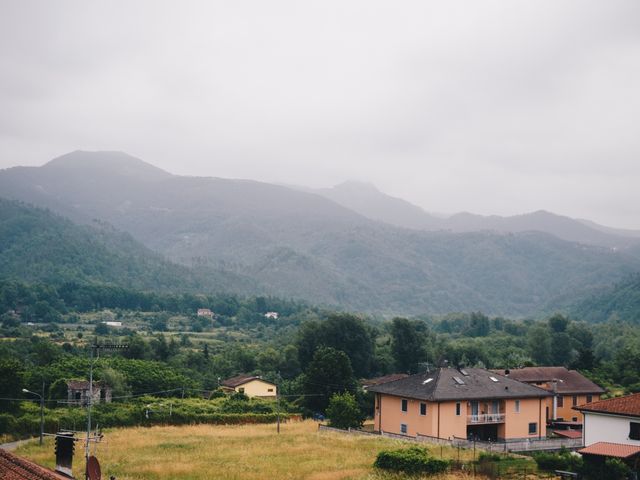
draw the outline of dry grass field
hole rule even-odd
[[[407,446],[406,442],[373,437],[343,435],[338,433],[318,432],[316,422],[306,421],[283,425],[279,437],[275,431],[275,425],[217,426],[209,425],[116,429],[105,432],[104,441],[95,449],[102,466],[103,478],[113,475],[119,480],[170,480],[241,479],[245,480],[282,479],[330,480],[347,479],[396,479],[401,477],[374,472],[372,465],[377,453],[384,448]],[[54,462],[53,443],[50,439],[42,448],[35,443],[21,447],[15,452],[52,468]],[[83,478],[83,447],[79,442],[76,447],[76,459],[74,471],[76,478]],[[457,458],[458,451],[445,447],[442,453],[445,458]],[[441,479],[458,479],[467,478],[465,474],[451,474]],[[434,456],[440,456],[440,447],[432,446],[431,450]],[[461,459],[468,459],[473,453],[461,450]]]

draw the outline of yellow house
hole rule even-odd
[[[222,389],[229,393],[236,392],[244,394],[251,398],[255,397],[262,398],[275,398],[277,395],[277,385],[267,381],[258,376],[243,375],[239,375],[227,379],[221,382]]]
[[[410,436],[424,435],[444,439],[459,438],[498,441],[539,438],[546,437],[545,407],[547,399],[551,394],[544,390],[483,369],[475,368],[461,369],[442,368],[420,374],[370,387],[368,391],[375,393],[375,406],[374,429],[378,431]]]

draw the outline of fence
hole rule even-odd
[[[490,479],[511,480],[558,479],[557,475],[550,472],[541,472],[531,465],[519,463],[497,461],[463,461],[451,459],[450,470],[466,472],[469,476],[478,474]],[[422,435],[414,437],[382,432],[373,432],[356,429],[343,430],[319,424],[318,431],[335,432],[348,435],[382,437],[417,443],[425,443],[464,448],[473,448],[473,441],[469,442],[465,439],[443,439]],[[516,446],[523,442],[492,443],[486,442],[476,442],[476,449],[481,450],[490,450],[494,452],[505,452],[514,451],[509,447],[512,443]],[[538,446],[546,440],[537,440]],[[508,449],[504,451],[504,445],[509,445]],[[442,458],[442,449],[439,454]],[[556,443],[551,444],[556,448]]]
[[[559,450],[563,448],[570,449],[575,449],[583,447],[583,443],[581,438],[553,438],[529,439],[499,442],[476,441],[455,437],[451,441],[451,445],[466,448],[475,448],[493,452],[526,452],[552,450]]]
[[[350,429],[347,431],[319,424],[319,431],[331,431],[355,435],[378,436],[413,442],[421,442],[433,444],[465,448],[473,448],[493,452],[528,452],[550,450],[560,450],[561,448],[576,449],[583,446],[582,439],[560,438],[529,439],[513,441],[499,442],[494,442],[476,441],[455,437],[448,439],[443,439],[426,435],[418,434],[414,437],[385,432],[372,432],[356,429]]]

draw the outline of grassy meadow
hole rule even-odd
[[[376,472],[372,467],[376,454],[382,449],[408,446],[407,442],[366,436],[353,436],[329,432],[318,432],[316,423],[311,421],[283,424],[280,436],[276,435],[275,425],[212,426],[208,425],[115,429],[106,431],[104,439],[97,447],[96,454],[102,466],[103,478],[113,475],[119,480],[202,480],[214,478],[226,480],[291,479],[324,480],[353,479],[396,479],[402,477]],[[53,441],[49,439],[41,449],[35,442],[21,447],[15,452],[52,468],[54,463]],[[77,442],[74,471],[76,478],[83,478],[83,444]],[[446,458],[457,458],[457,449],[444,447],[441,454]],[[440,478],[455,479],[472,478],[462,473],[455,473]],[[460,450],[461,460],[469,460],[474,454],[470,451]],[[434,456],[440,457],[440,446],[431,446],[430,450]]]
[[[372,465],[377,453],[382,449],[408,445],[406,442],[382,438],[346,435],[328,432],[318,432],[316,422],[306,421],[283,424],[280,436],[276,435],[275,424],[232,426],[207,425],[116,429],[105,432],[104,439],[95,452],[102,466],[103,478],[113,475],[119,480],[159,480],[252,479],[297,479],[320,480],[398,478],[374,472]],[[21,447],[15,452],[51,468],[54,464],[53,441],[49,439],[42,448],[33,443]],[[83,478],[83,444],[77,442],[74,470],[76,478]],[[444,447],[443,456],[455,459],[458,451]],[[473,453],[461,450],[462,458],[468,459]],[[432,447],[433,455],[440,456],[440,447]],[[451,475],[447,478],[467,478],[463,475]]]

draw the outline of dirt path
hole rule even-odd
[[[0,449],[6,450],[8,451],[12,451],[16,449],[20,446],[24,444],[32,441],[37,439],[37,437],[26,439],[17,441],[0,444]]]

